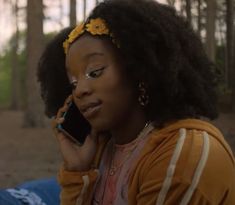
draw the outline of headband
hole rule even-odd
[[[90,19],[87,24],[83,23],[77,26],[72,30],[68,36],[68,37],[63,43],[64,50],[65,54],[67,54],[69,46],[80,36],[86,31],[92,35],[107,35],[111,37],[112,38],[112,42],[114,43],[119,47],[115,40],[114,41],[113,36],[110,32],[104,20],[100,18],[96,18],[94,19]]]

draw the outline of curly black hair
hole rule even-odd
[[[211,119],[217,118],[217,100],[216,89],[217,77],[215,73],[215,66],[208,58],[200,40],[184,17],[179,16],[173,7],[158,3],[153,0],[106,0],[94,8],[87,21],[98,17],[104,19],[120,48],[118,49],[125,65],[126,73],[136,89],[138,89],[138,85],[141,81],[146,85],[149,103],[145,108],[148,118],[161,124],[171,120],[186,118],[198,118],[202,116]],[[42,95],[46,104],[46,110],[48,115],[54,115],[61,104],[69,92],[67,88],[69,87],[62,63],[64,57],[59,57],[54,54],[62,50],[62,46],[52,55],[56,58],[47,58],[46,50],[39,67],[39,79],[42,89]],[[49,66],[46,61],[51,62]],[[46,74],[51,72],[51,75]]]
[[[67,77],[65,66],[65,54],[63,48],[63,43],[69,34],[73,29],[73,27],[68,27],[59,32],[47,45],[41,57],[38,64],[37,75],[38,80],[40,84],[41,96],[45,104],[45,114],[49,117],[55,116],[59,108],[62,107],[67,96],[71,94],[71,89],[69,81]]]

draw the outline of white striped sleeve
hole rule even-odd
[[[159,193],[158,199],[157,200],[156,205],[163,205],[165,201],[166,196],[170,188],[173,176],[175,171],[176,165],[181,153],[185,139],[186,135],[186,129],[182,128],[179,131],[179,135],[180,135],[178,140],[169,165],[167,169],[167,173],[165,179],[163,183],[163,185]]]
[[[201,176],[203,172],[203,170],[206,164],[208,158],[210,147],[210,143],[208,135],[206,132],[203,132],[203,148],[200,160],[197,167],[193,177],[192,182],[185,194],[180,204],[181,205],[187,205],[190,201],[195,190],[199,182]]]
[[[86,192],[88,188],[90,182],[89,177],[88,175],[84,175],[86,176],[82,176],[83,181],[84,185],[83,186],[79,196],[78,197],[76,201],[76,205],[82,205],[83,201],[84,195]]]
[[[178,140],[174,151],[167,169],[167,173],[165,178],[157,200],[156,205],[164,205],[166,198],[168,192],[171,186],[173,176],[175,172],[176,166],[182,150],[186,136],[186,131],[184,128],[180,129],[180,135]],[[203,139],[202,152],[193,176],[191,183],[189,187],[186,191],[179,205],[188,205],[197,187],[206,164],[208,159],[210,148],[210,141],[207,132],[203,132],[203,135],[201,136]]]

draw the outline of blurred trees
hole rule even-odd
[[[44,126],[44,118],[43,105],[40,96],[39,86],[37,82],[36,76],[36,72],[39,59],[42,53],[44,47],[43,22],[43,0],[27,0],[27,35],[26,46],[27,62],[26,69],[27,67],[26,76],[26,93],[27,91],[26,100],[26,107],[24,117],[24,126],[29,127],[39,127]]]
[[[86,19],[86,15],[87,1],[85,0],[83,0],[83,19]]]
[[[216,45],[215,38],[216,14],[216,1],[212,0],[206,0],[207,5],[206,16],[206,50],[209,57],[214,63],[215,61],[215,51]]]
[[[227,44],[226,55],[226,65],[227,69],[228,88],[232,90],[232,94],[231,98],[232,104],[232,109],[235,113],[235,59],[234,61],[235,54],[234,56],[235,50],[235,35],[234,16],[234,10],[235,4],[234,0],[226,0],[226,29],[227,27],[226,34]]]
[[[226,26],[227,28],[226,33],[227,45],[226,43],[227,49],[227,53],[226,58],[228,74],[228,87],[231,88],[232,86],[233,78],[234,80],[233,75],[235,75],[234,71],[233,73],[234,59],[235,46],[234,43],[234,21],[233,0],[226,0]]]
[[[202,8],[202,0],[197,0],[197,32],[199,37],[201,37],[202,24],[201,20],[202,16],[201,6]]]
[[[17,51],[18,53],[19,45],[19,27],[18,22],[19,24],[18,17],[18,9],[19,11],[18,4],[18,0],[15,0],[15,2],[12,2],[12,6],[13,14],[15,22],[15,36],[14,34],[12,39],[11,54],[12,52],[11,59],[12,77],[11,84],[12,82],[11,89],[12,89],[11,94],[11,109],[15,110],[19,110],[20,109],[22,104],[21,95],[21,91],[20,72],[19,61]]]
[[[70,0],[70,10],[69,14],[70,20],[70,26],[75,26],[77,22],[76,7],[76,0]]]
[[[18,5],[20,4],[18,0],[0,0],[0,5],[1,3],[0,10],[1,8],[0,19],[2,14],[3,17],[6,10],[11,12],[11,18],[7,18],[4,22],[8,25],[13,24],[13,34],[9,40],[5,50],[0,53],[0,79],[1,83],[0,90],[1,95],[0,102],[0,107],[8,105],[10,109],[14,110],[18,110],[23,108],[23,101],[24,103],[23,95],[24,95],[22,91],[23,85],[22,77],[25,70],[24,68],[25,60],[25,52],[22,50],[24,46],[21,44],[24,40],[24,32],[20,32],[19,26],[20,20],[23,16],[21,11],[25,9]],[[1,27],[3,32],[7,31],[7,27]]]
[[[9,107],[9,100],[11,97],[11,92],[10,88],[11,88],[10,84],[11,80],[11,60],[10,52],[8,52],[3,55],[0,55],[0,94],[0,104],[1,108]]]
[[[185,1],[186,5],[186,16],[189,22],[191,23],[192,19],[191,10],[191,0],[185,0],[186,2]]]
[[[14,34],[9,41],[9,45],[8,49],[5,50],[4,54],[0,54],[0,107],[8,107],[13,110],[22,110],[24,106],[25,98],[25,75],[26,67],[25,69],[26,61],[25,49],[22,44],[25,40],[25,32],[20,31],[19,34]],[[15,35],[18,35],[18,48],[16,53],[15,51],[16,48],[15,43],[16,39]],[[19,107],[15,107],[13,99],[19,102],[17,102]],[[13,87],[13,84],[18,85]],[[14,59],[16,59],[16,62],[14,62]],[[18,81],[16,82],[13,81]],[[17,93],[14,92],[19,92]]]
[[[167,0],[167,3],[171,6],[175,6],[176,0]]]
[[[217,64],[218,68],[222,74],[222,79],[219,88],[219,101],[227,107],[226,109],[231,111],[232,109],[235,113],[235,62],[234,58],[235,48],[235,31],[234,18],[235,0],[184,0],[176,2],[180,5],[182,15],[183,13],[195,29],[201,38],[205,45],[205,49],[209,57],[213,62]],[[167,0],[172,2],[176,5],[174,0]]]

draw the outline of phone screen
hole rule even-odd
[[[73,102],[71,102],[71,103],[68,110],[64,114],[64,122],[58,125],[57,128],[61,131],[72,140],[79,145],[83,145],[88,134],[90,134],[91,130],[91,126],[89,123],[83,116],[80,112],[79,110]]]

